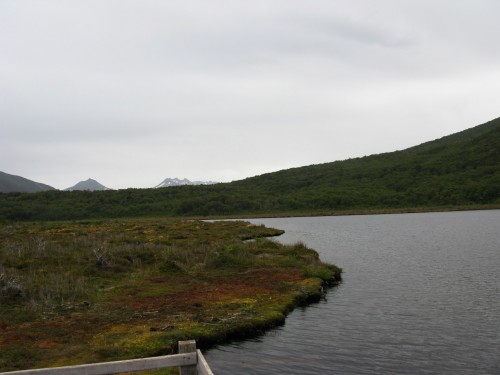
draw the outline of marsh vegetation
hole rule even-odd
[[[340,279],[341,270],[335,266],[321,263],[316,252],[299,243],[292,246],[281,245],[264,237],[279,235],[282,231],[242,222],[210,222],[163,219],[118,220],[5,224],[0,227],[0,369],[5,370],[81,363],[147,356],[174,352],[178,340],[195,338],[202,347],[255,333],[283,322],[286,313],[298,303],[320,298],[322,284]]]

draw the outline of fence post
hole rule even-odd
[[[196,341],[194,340],[189,340],[185,341],[179,341],[178,344],[178,350],[179,354],[183,353],[187,353],[196,352]],[[190,365],[188,366],[181,366],[180,369],[180,375],[197,375],[197,366],[195,365]]]

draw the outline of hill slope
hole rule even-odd
[[[18,176],[0,172],[0,192],[6,193],[7,192],[37,192],[50,190],[54,190],[54,188],[48,185],[40,183]]]
[[[290,169],[262,175],[231,183],[205,186],[181,186],[164,189],[135,189],[89,192],[82,191],[64,192],[48,192],[33,194],[0,194],[0,217],[13,220],[60,219],[72,219],[127,216],[183,216],[285,214],[327,213],[344,212],[349,210],[424,209],[489,206],[500,207],[500,118],[446,137],[404,150],[323,164]]]
[[[278,194],[292,205],[305,209],[317,208],[388,207],[467,204],[472,203],[492,203],[500,199],[500,118],[485,124],[405,150],[324,164],[286,170],[246,179],[235,184],[248,187],[253,186],[263,190],[269,194]]]

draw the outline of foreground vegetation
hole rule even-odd
[[[186,186],[155,189],[129,189],[114,191],[74,191],[70,192],[54,191],[35,193],[0,193],[0,220],[74,220],[98,218],[153,216],[190,217],[260,215],[290,215],[397,210],[404,211],[465,208],[483,208],[500,207],[500,118],[490,122],[447,137],[405,150],[336,162],[291,169],[263,175],[232,183],[207,186]]]
[[[211,222],[164,219],[124,219],[100,221],[21,223],[0,225],[0,371],[121,359],[173,353],[179,339],[196,339],[201,347],[256,333],[282,323],[287,312],[299,303],[320,299],[324,283],[334,283],[340,279],[341,270],[335,266],[321,263],[316,252],[300,244],[284,246],[265,238],[283,232],[243,222]]]

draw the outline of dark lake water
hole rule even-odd
[[[285,325],[257,338],[216,347],[205,354],[215,375],[267,374],[500,374],[500,210],[487,211],[305,218],[257,219],[251,222],[282,229],[287,232],[277,240],[286,243],[301,241],[318,251],[322,260],[335,263],[344,269],[343,283],[328,292],[326,301],[294,310],[287,318]]]

